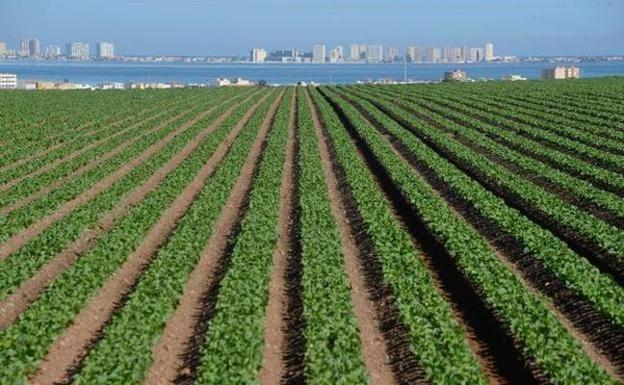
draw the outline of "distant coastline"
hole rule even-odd
[[[256,82],[264,81],[269,84],[294,84],[301,81],[309,83],[326,84],[349,84],[379,80],[400,81],[406,80],[428,82],[441,80],[445,72],[459,68],[467,72],[470,77],[476,80],[500,80],[503,76],[520,75],[530,80],[539,79],[541,69],[552,67],[560,62],[470,63],[411,63],[407,65],[401,63],[365,64],[359,63],[339,64],[223,63],[135,62],[113,61],[52,61],[0,60],[0,73],[16,73],[20,80],[51,81],[96,84],[111,82],[162,82],[166,83],[177,82],[188,84],[210,84],[218,78],[241,78]],[[608,61],[572,61],[563,63],[580,67],[582,78],[624,75],[624,60],[610,60]]]

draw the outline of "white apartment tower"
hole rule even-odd
[[[56,45],[52,44],[54,45],[49,45],[46,49],[46,57],[51,58],[55,58],[60,56],[61,54],[61,50],[60,46]]]
[[[390,62],[394,62],[398,60],[400,60],[399,55],[399,49],[395,47],[388,47],[387,49],[385,61]]]
[[[484,60],[488,62],[492,61],[494,57],[494,46],[492,42],[487,42],[485,46],[484,55]]]
[[[5,55],[6,53],[6,43],[2,41],[0,41],[0,57]]]
[[[356,62],[360,60],[360,53],[359,46],[358,44],[354,44],[350,46],[350,53],[349,60],[352,62]]]
[[[255,48],[251,50],[250,56],[250,60],[254,63],[264,63],[266,59],[267,55],[267,53],[265,49],[261,48]]]
[[[89,44],[80,42],[71,42],[66,44],[66,56],[70,58],[77,59],[88,59],[90,56]]]
[[[372,63],[378,63],[382,61],[383,59],[383,46],[381,45],[369,45],[367,48],[366,54],[367,62]]]
[[[325,63],[326,53],[326,49],[325,45],[313,45],[312,50],[312,55],[313,53],[312,59],[312,63]]]
[[[101,42],[97,44],[97,58],[100,59],[113,59],[115,56],[114,49],[114,45],[111,43],[105,42]]]
[[[329,59],[330,63],[338,63],[343,61],[344,57],[344,50],[342,46],[336,46],[336,47],[329,51]]]

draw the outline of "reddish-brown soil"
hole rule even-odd
[[[194,369],[185,366],[185,355],[203,311],[201,304],[206,293],[213,287],[218,284],[217,279],[220,262],[228,244],[229,237],[236,224],[239,220],[243,203],[251,188],[252,178],[262,153],[265,141],[275,114],[283,95],[283,90],[281,95],[275,99],[258,132],[257,137],[252,147],[227,201],[220,214],[211,236],[203,250],[196,266],[186,283],[179,305],[167,323],[160,339],[153,349],[153,363],[148,373],[145,384],[150,385],[159,384],[172,384],[180,374],[191,374]],[[242,124],[237,128],[242,130]]]
[[[53,161],[38,169],[0,185],[0,192],[6,191],[15,186],[24,180],[28,179],[32,179],[42,174],[52,170],[62,164],[70,161],[107,142],[117,137],[127,133],[155,119],[164,114],[167,111],[163,111],[151,117],[136,123],[104,138],[92,142],[84,147],[69,154]],[[180,118],[190,111],[188,110],[176,116],[176,118]]]
[[[14,235],[0,246],[0,261],[12,254],[29,241],[51,226],[57,221],[70,213],[75,209],[92,199],[108,188],[114,183],[128,174],[139,165],[162,149],[178,135],[190,128],[200,120],[209,114],[210,109],[199,114],[151,146],[138,156],[113,173],[104,178],[87,190],[82,193],[78,196],[64,204],[51,214],[39,220],[20,232]],[[160,124],[159,127],[164,127],[184,114],[183,113]]]
[[[112,209],[102,217],[98,225],[91,229],[86,230],[80,237],[64,250],[55,256],[49,263],[44,266],[32,277],[21,285],[19,289],[0,303],[0,329],[7,327],[34,301],[47,286],[89,249],[90,249],[100,236],[111,229],[119,218],[123,217],[132,207],[142,200],[152,191],[193,151],[232,113],[234,106],[217,118],[205,129],[201,132],[144,183],[129,194]]]
[[[285,304],[287,300],[285,289],[286,281],[285,277],[287,268],[287,255],[290,251],[290,229],[292,220],[291,216],[294,194],[294,186],[297,182],[294,178],[296,106],[296,93],[292,94],[290,123],[280,195],[281,200],[278,227],[278,239],[273,258],[273,268],[270,281],[269,298],[266,310],[265,329],[265,349],[263,355],[263,363],[260,375],[260,380],[263,385],[278,384],[285,375],[286,366],[283,360],[284,354],[283,350],[285,341],[284,331],[286,327],[284,320],[284,314],[286,310]]]
[[[348,221],[345,215],[345,208],[341,202],[339,187],[336,176],[332,171],[329,150],[326,143],[315,107],[306,93],[312,114],[312,118],[319,145],[319,150],[330,199],[332,213],[339,228],[342,250],[344,257],[346,271],[351,285],[351,296],[353,307],[357,320],[365,363],[371,379],[374,384],[394,384],[393,373],[388,354],[388,347],[380,328],[380,323],[376,316],[375,304],[368,296],[364,277],[358,262],[359,251],[351,235]]]
[[[198,173],[192,181],[161,216],[157,223],[153,226],[136,250],[128,257],[126,261],[82,310],[62,336],[58,338],[50,348],[37,373],[30,379],[30,383],[39,385],[46,384],[52,385],[67,380],[67,376],[72,367],[76,366],[87,354],[91,344],[104,327],[117,307],[129,293],[144,270],[149,264],[158,250],[167,240],[191,205],[200,193],[207,180],[211,177],[221,160],[225,155],[231,143],[226,140],[219,147]],[[249,119],[261,101],[243,116],[242,123]],[[242,129],[243,123],[238,128]]]

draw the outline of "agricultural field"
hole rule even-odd
[[[303,87],[93,92],[0,92],[0,384],[499,384],[618,384],[624,377],[624,78],[553,82]]]

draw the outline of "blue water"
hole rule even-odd
[[[60,81],[67,80],[77,83],[125,82],[130,81],[153,82],[164,82],[179,81],[185,83],[211,83],[218,77],[240,77],[254,81],[265,80],[269,83],[289,84],[301,81],[321,83],[325,84],[332,83],[345,84],[360,81],[384,79],[403,80],[405,67],[401,64],[260,64],[198,64],[176,63],[131,63],[111,62],[107,63],[91,62],[56,62],[0,61],[0,72],[17,73],[20,80],[37,80]],[[410,80],[440,80],[445,72],[457,68],[465,69],[471,78],[490,78],[499,79],[504,75],[517,74],[532,79],[539,79],[541,69],[552,67],[554,64],[544,63],[482,64],[411,64],[407,66],[407,75]],[[614,75],[624,75],[624,62],[593,62],[574,64],[580,67],[582,77],[594,77]]]

